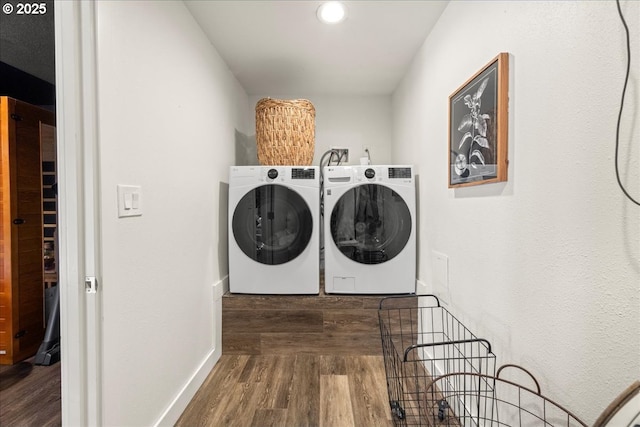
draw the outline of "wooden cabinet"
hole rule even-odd
[[[42,135],[44,126],[55,126],[55,118],[52,112],[6,97],[0,97],[0,364],[12,364],[34,355],[42,341],[45,327],[43,295],[44,271],[43,259],[44,225],[43,208]]]

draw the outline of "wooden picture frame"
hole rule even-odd
[[[508,161],[507,157],[508,139],[508,82],[509,78],[508,53],[500,53],[452,94],[449,99],[449,188],[453,188],[505,181],[507,180]]]

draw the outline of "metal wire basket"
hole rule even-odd
[[[573,427],[580,426],[587,427],[587,425],[573,414],[554,401],[542,396],[538,382],[530,372],[520,366],[509,364],[499,368],[495,376],[470,372],[446,374],[433,380],[426,390],[428,425],[439,426],[492,426],[517,426],[521,427],[536,426]],[[505,368],[516,368],[530,377],[535,385],[535,390],[499,377]]]
[[[390,408],[395,426],[414,426],[429,425],[431,405],[425,393],[432,380],[438,376],[458,372],[466,372],[480,374],[495,375],[496,357],[492,352],[490,343],[486,340],[477,337],[445,308],[441,306],[437,297],[432,295],[394,297],[382,298],[378,312]]]
[[[262,98],[256,105],[256,132],[257,156],[261,165],[283,165],[306,166],[311,165],[313,161],[315,144],[315,109],[312,103],[306,99],[283,100],[268,98]]]

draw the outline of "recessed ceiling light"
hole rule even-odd
[[[346,8],[342,2],[336,1],[329,1],[321,4],[317,11],[317,16],[320,21],[329,24],[333,24],[338,23],[342,21],[346,18]]]

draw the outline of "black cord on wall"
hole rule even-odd
[[[618,162],[619,153],[619,139],[621,120],[624,104],[625,95],[630,72],[631,55],[629,30],[620,6],[620,0],[616,0],[617,7],[620,18],[625,30],[626,35],[627,57],[627,61],[626,72],[618,116],[616,132],[615,153],[615,159],[614,157],[616,177],[618,184],[625,196],[632,202],[640,206],[640,202],[634,199],[625,188],[620,178]]]

